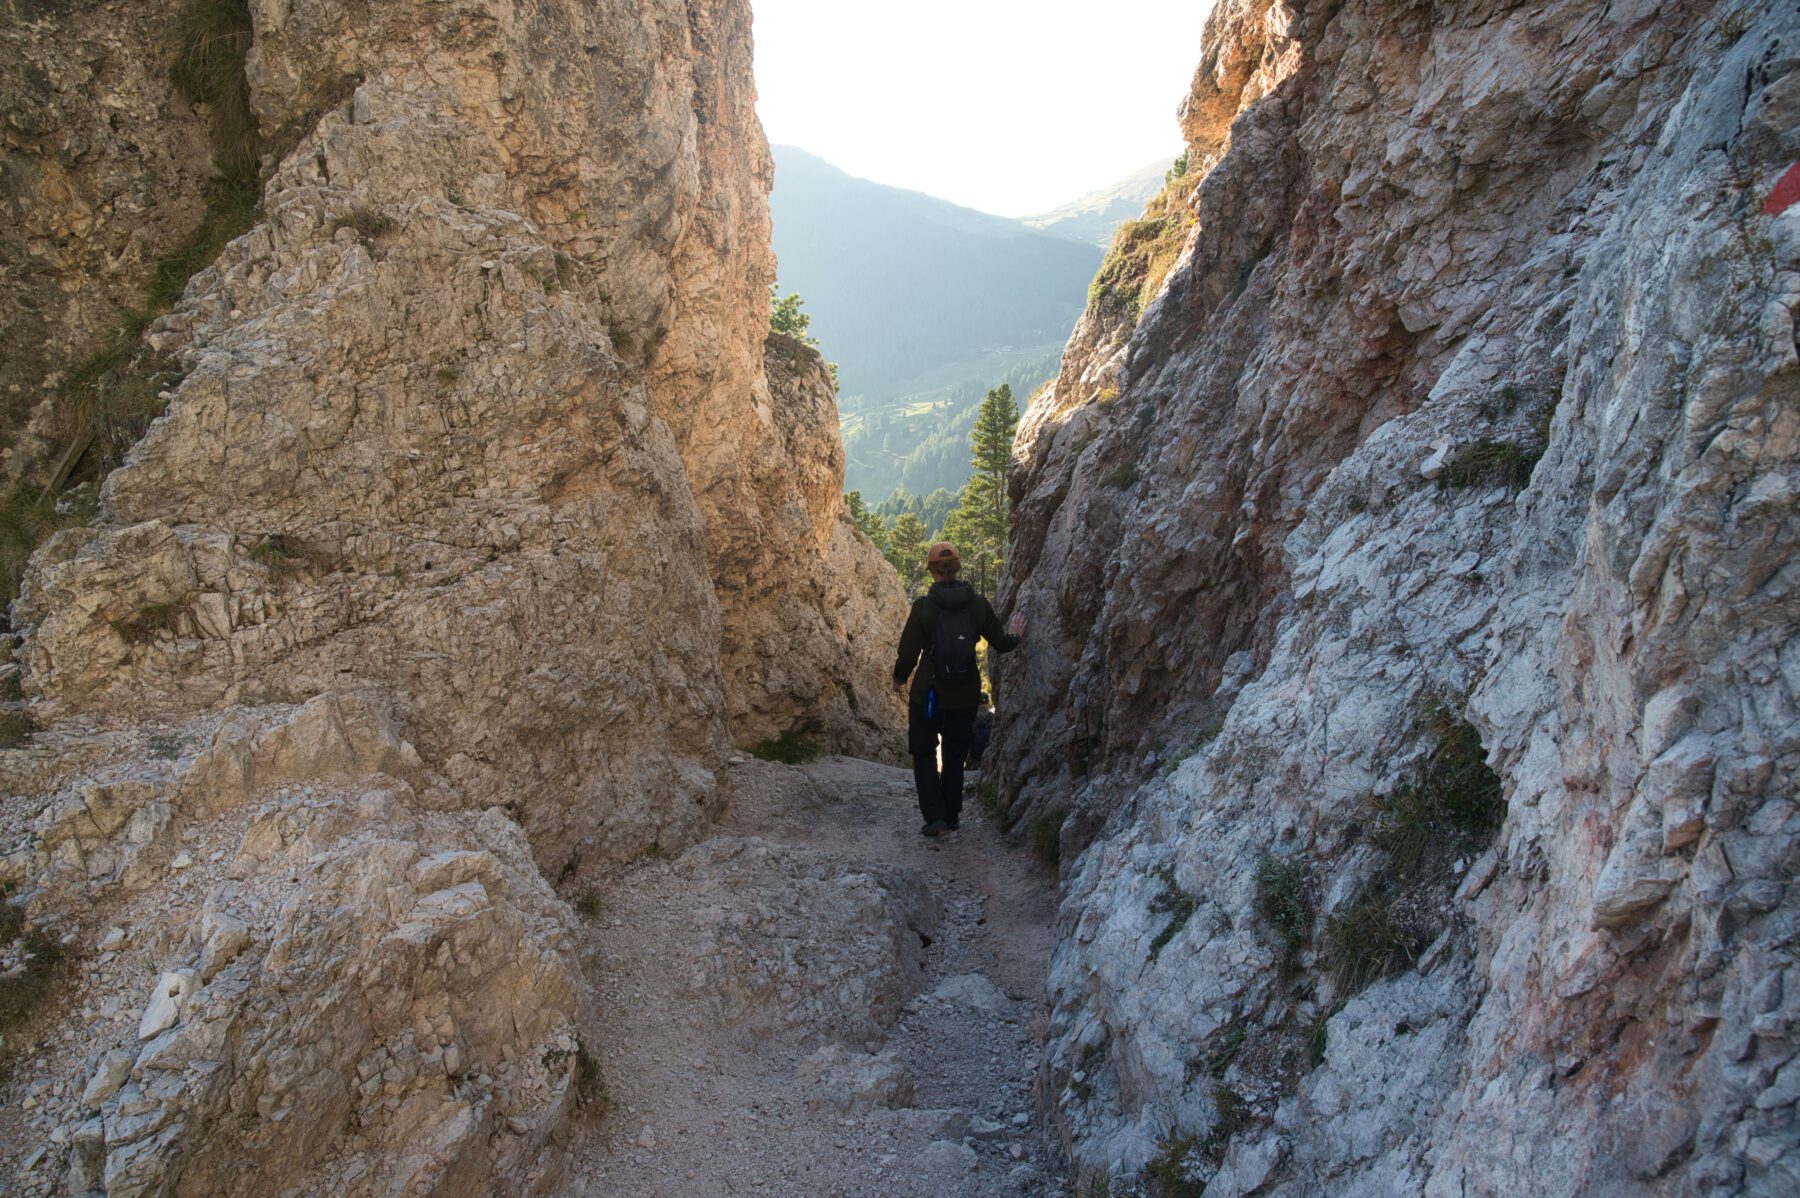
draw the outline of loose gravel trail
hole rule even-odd
[[[795,768],[743,758],[728,770],[729,811],[713,837],[675,859],[645,862],[589,901],[585,960],[599,997],[591,1041],[604,1075],[606,1113],[584,1120],[566,1195],[779,1195],[836,1196],[1061,1195],[1068,1189],[1057,1155],[1037,1124],[1034,1078],[1044,1027],[1044,976],[1053,939],[1054,885],[1040,867],[971,809],[958,833],[932,841],[922,836],[908,771],[843,757]]]

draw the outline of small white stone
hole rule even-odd
[[[98,948],[103,951],[108,951],[116,949],[123,945],[127,938],[126,930],[119,926],[113,926],[107,932],[99,943]]]
[[[172,1026],[180,1020],[186,1004],[194,989],[194,976],[191,970],[163,973],[154,988],[140,1020],[139,1038],[147,1040]]]
[[[193,864],[191,855],[187,851],[183,850],[175,855],[170,864],[170,868],[174,870],[182,870],[188,868]]]
[[[1454,444],[1452,439],[1446,437],[1434,442],[1431,454],[1421,462],[1420,471],[1425,479],[1435,479],[1442,471]]]
[[[102,1060],[97,1071],[84,1090],[80,1100],[85,1109],[94,1110],[100,1107],[121,1088],[128,1077],[134,1061],[132,1054],[121,1051],[108,1052]]]

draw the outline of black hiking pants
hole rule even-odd
[[[920,810],[925,822],[958,823],[963,802],[964,764],[972,738],[977,708],[941,710],[935,718],[926,718],[922,706],[909,706],[908,750],[912,757]],[[941,739],[941,769],[939,748]]]

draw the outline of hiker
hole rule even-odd
[[[989,693],[982,691],[974,722],[968,754],[965,766],[970,770],[978,769],[991,738],[993,714]]]
[[[958,829],[962,805],[964,764],[971,745],[982,686],[975,654],[977,636],[986,640],[994,652],[1006,653],[1018,646],[1026,625],[1023,613],[1015,613],[1003,631],[989,601],[959,579],[960,558],[953,544],[938,541],[928,548],[926,566],[934,581],[927,594],[915,600],[902,634],[893,677],[894,690],[899,694],[912,676],[908,718],[908,750],[912,757],[923,825],[920,832],[930,838]]]

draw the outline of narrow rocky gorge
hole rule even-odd
[[[1033,618],[1035,651],[1001,663],[1006,708],[1034,713],[998,734],[1011,818],[1059,829],[1065,861],[1047,1068],[1060,1133],[1083,1173],[1208,1194],[1783,1194],[1800,1185],[1797,845],[1800,408],[1794,318],[1800,298],[1800,211],[1764,202],[1800,153],[1800,20],[1791,4],[1220,2],[1183,116],[1190,164],[1158,216],[1121,233],[1051,389],[1025,415],[1012,487],[1019,508],[1003,601]]]
[[[995,815],[939,846],[917,837],[886,670],[906,598],[844,511],[833,383],[815,351],[767,331],[769,154],[754,116],[748,0],[196,3],[181,10],[237,55],[207,88],[175,86],[166,22],[118,0],[6,8],[0,486],[60,529],[25,564],[0,667],[1,1174],[19,1194],[1321,1194],[1776,1195],[1800,1189],[1800,838],[1800,565],[1800,209],[1763,202],[1800,153],[1800,14],[1777,1],[1219,0],[1182,113],[1186,169],[1114,245],[1053,384],[1024,416],[1012,484],[1016,522],[998,607],[1030,616],[1028,649],[1000,661]],[[226,175],[254,180],[240,232],[170,283],[219,210]],[[78,395],[150,405],[107,458]],[[740,751],[785,735],[841,755],[789,769]],[[220,161],[220,112],[242,90],[250,163]],[[1061,853],[1055,896],[1016,849],[1021,833]]]

